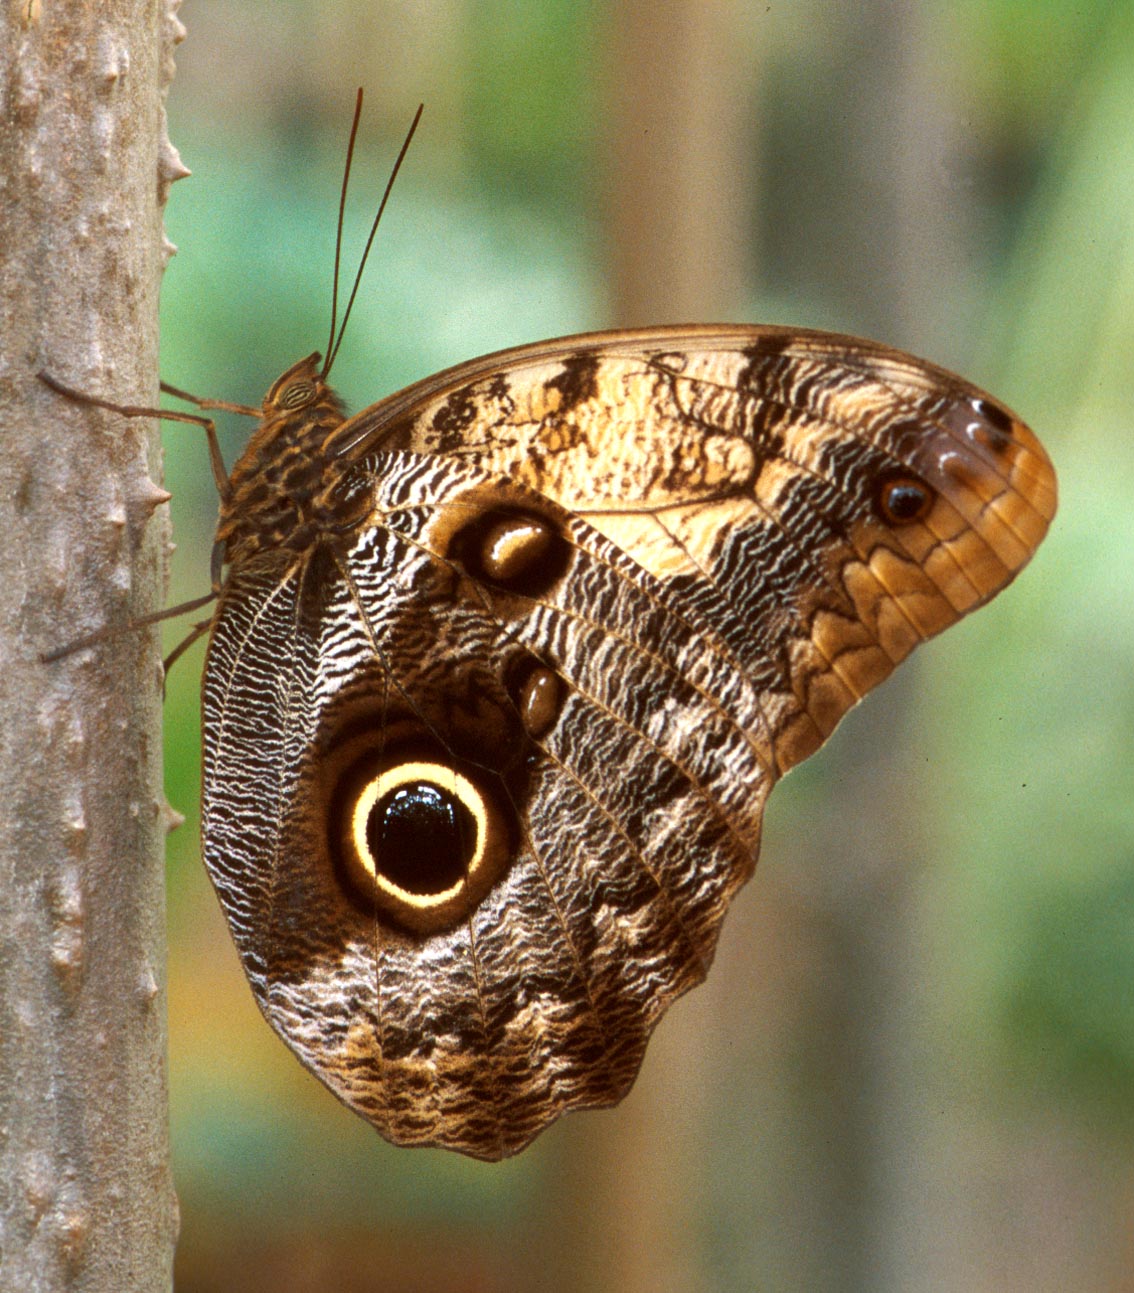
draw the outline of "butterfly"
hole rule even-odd
[[[996,595],[1030,559],[1056,511],[1054,470],[1034,434],[1006,407],[953,374],[890,348],[855,338],[772,326],[695,326],[594,333],[503,351],[433,375],[347,418],[318,353],[296,362],[267,391],[248,447],[222,482],[216,587],[203,684],[203,855],[257,1002],[271,1026],[331,1091],[396,1144],[442,1146],[490,1161],[515,1153],[566,1110],[614,1104],[632,1085],[652,1030],[671,1002],[706,977],[729,902],[755,869],[765,799],[778,778],[824,743],[842,716],[918,645]]]
[[[396,1143],[442,1145],[491,1160],[517,1151],[565,1109],[612,1104],[631,1086],[652,1028],[671,1001],[705,977],[728,903],[755,867],[764,801],[775,780],[826,740],[842,715],[915,647],[1006,586],[1041,540],[1056,506],[1053,469],[1033,434],[998,402],[931,365],[857,339],[783,329],[701,327],[593,334],[507,351],[438,374],[346,419],[313,354],[287,370],[266,395],[260,426],[233,472],[217,535],[230,565],[213,623],[204,680],[204,855],[258,1002],[272,1026],[335,1093]]]

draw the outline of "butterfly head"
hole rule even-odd
[[[342,412],[341,403],[325,380],[321,352],[314,352],[289,367],[273,384],[263,399],[261,416],[267,421],[313,408],[330,400],[341,418]]]

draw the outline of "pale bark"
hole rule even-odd
[[[165,533],[156,427],[65,401],[36,379],[42,368],[73,387],[119,401],[153,404],[157,393],[157,302],[164,252],[160,208],[180,164],[166,140],[163,99],[180,30],[167,0],[5,0],[0,13],[0,513],[0,949],[0,1289],[120,1292],[169,1288],[177,1218],[168,1157],[162,842],[168,819],[161,790],[161,667],[154,633],[127,632],[47,665],[39,657],[80,635],[149,611],[161,602]]]

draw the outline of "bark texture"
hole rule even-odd
[[[121,1292],[169,1288],[177,1218],[168,1156],[162,843],[168,820],[161,789],[160,664],[154,633],[127,632],[47,665],[39,656],[89,632],[152,610],[161,602],[165,533],[156,426],[65,401],[36,379],[42,368],[73,387],[124,403],[156,402],[158,289],[166,252],[160,220],[166,190],[183,169],[166,138],[163,101],[180,32],[173,0],[1,0],[0,19],[0,533],[0,929],[0,1290]]]

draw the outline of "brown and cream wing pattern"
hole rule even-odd
[[[776,767],[782,772],[814,750],[844,713],[917,645],[998,593],[1030,558],[1055,512],[1055,480],[1048,457],[1027,425],[991,397],[943,369],[884,346],[847,336],[769,327],[696,327],[582,336],[487,356],[409,388],[346,422],[336,435],[336,451],[348,456],[374,443],[402,446],[423,454],[459,454],[536,490],[590,523],[647,571],[699,601],[699,622],[720,634],[763,690],[787,692],[775,724]]]
[[[1032,554],[1055,510],[1054,474],[1035,438],[1010,412],[961,380],[906,355],[847,338],[762,328],[695,328],[584,336],[487,357],[425,381],[331,428],[321,437],[322,495],[298,541],[250,543],[232,563],[213,628],[205,686],[205,856],[261,1009],[306,1065],[391,1141],[445,1146],[488,1159],[514,1153],[566,1109],[611,1104],[632,1084],[653,1026],[672,1000],[705,977],[728,902],[755,867],[764,799],[777,777],[821,744],[843,714],[915,646],[1003,588]]]

